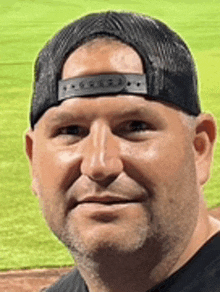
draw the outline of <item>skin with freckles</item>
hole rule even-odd
[[[88,286],[90,291],[110,291],[115,292],[146,291],[179,269],[219,228],[219,223],[209,218],[202,197],[202,187],[208,179],[215,137],[215,123],[209,115],[201,114],[190,128],[184,120],[182,112],[174,107],[132,95],[117,95],[86,98],[74,98],[63,101],[61,105],[48,109],[36,125],[34,131],[30,130],[26,136],[27,150],[32,169],[33,179],[33,189],[39,198],[44,215],[51,229],[69,248],[77,260],[79,269]],[[143,74],[143,66],[139,55],[130,47],[115,40],[97,39],[81,46],[69,56],[63,68],[62,79],[90,75],[108,73],[122,73]]]

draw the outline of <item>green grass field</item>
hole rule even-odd
[[[27,268],[68,266],[72,264],[73,260],[66,250],[50,232],[46,226],[39,210],[37,200],[31,193],[28,163],[24,154],[24,134],[28,126],[28,113],[33,72],[32,68],[35,57],[45,42],[59,29],[72,20],[89,12],[109,9],[133,11],[144,13],[160,19],[165,22],[180,34],[190,46],[196,61],[199,73],[200,85],[200,91],[203,109],[214,114],[220,127],[220,84],[219,80],[220,70],[220,0],[184,0],[180,1],[174,0],[135,0],[86,0],[82,1],[70,0],[56,0],[52,1],[34,0],[1,0],[0,9],[1,24],[0,51],[0,190],[0,270]],[[220,148],[217,144],[213,166],[212,178],[205,189],[208,207],[220,206],[220,197],[218,193],[220,189]]]

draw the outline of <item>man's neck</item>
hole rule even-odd
[[[197,225],[190,241],[189,244],[182,255],[179,258],[179,259],[168,275],[169,276],[173,274],[177,271],[191,259],[208,240],[218,232],[220,231],[220,221],[212,217],[208,214],[208,210],[204,207],[200,208],[199,216]]]

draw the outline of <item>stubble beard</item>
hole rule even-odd
[[[67,247],[77,262],[86,264],[87,261],[88,263],[95,262],[104,261],[117,258],[117,262],[120,256],[128,256],[136,253],[143,248],[147,241],[151,241],[155,236],[156,231],[149,227],[149,223],[147,218],[140,223],[135,226],[128,226],[128,229],[123,232],[114,232],[114,236],[103,236],[91,238],[90,240],[84,240],[80,230],[79,226],[72,227],[72,219],[67,217],[66,223],[64,228],[59,238]],[[128,221],[128,225],[130,224]]]
[[[111,237],[104,239],[102,238],[95,238],[87,243],[83,238],[78,226],[73,229],[71,219],[67,217],[67,220],[64,228],[59,238],[68,248],[78,265],[95,279],[101,278],[107,282],[109,278],[113,279],[118,276],[116,271],[122,272],[121,276],[126,274],[125,267],[139,270],[142,268],[153,284],[165,278],[172,266],[174,266],[179,257],[185,249],[189,239],[184,238],[183,234],[186,230],[180,234],[174,233],[170,234],[164,233],[164,226],[159,225],[161,223],[155,224],[155,219],[153,216],[143,221],[139,226],[133,227],[133,230],[128,228],[129,232],[122,234],[119,231],[118,238],[114,236],[113,241]],[[189,228],[194,230],[193,225],[196,223],[192,220]],[[108,271],[108,277],[105,279],[106,271]],[[190,237],[189,233],[186,237]]]

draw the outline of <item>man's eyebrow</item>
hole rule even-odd
[[[141,116],[152,115],[153,111],[153,110],[145,106],[140,106],[130,109],[126,109],[126,107],[123,111],[119,113],[115,113],[115,116],[119,118],[126,118],[136,116]]]
[[[74,113],[74,114],[70,112],[65,112],[61,111],[63,112],[57,112],[52,116],[48,118],[49,122],[52,123],[56,123],[54,124],[58,123],[67,122],[73,120],[75,118],[79,117],[79,114]]]
[[[73,112],[66,112],[60,111],[62,112],[57,112],[51,117],[49,117],[49,118],[50,123],[58,123],[67,122],[73,120],[82,118],[87,120],[88,118],[85,113],[75,111]]]
[[[95,116],[95,114],[88,114],[82,110],[78,111],[76,108],[73,112],[59,111],[55,112],[52,116],[48,117],[48,121],[55,124],[59,123],[70,122],[74,120],[78,120],[83,119],[88,121],[91,120],[91,116]],[[117,119],[122,119],[131,118],[137,116],[141,117],[146,116],[152,116],[153,112],[154,112],[152,108],[151,107],[149,108],[145,106],[141,105],[140,106],[136,106],[131,108],[125,108],[121,111],[113,112],[107,114],[110,118]]]

